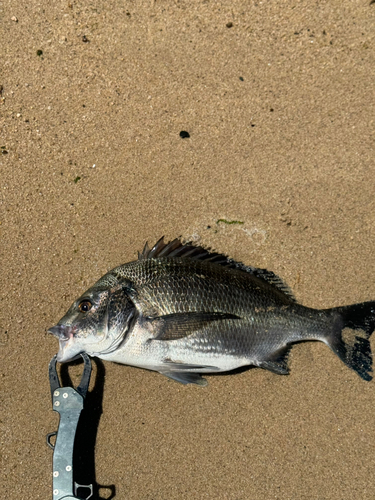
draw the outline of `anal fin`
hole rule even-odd
[[[285,375],[289,374],[289,369],[287,364],[290,351],[292,346],[291,345],[287,345],[281,348],[276,351],[267,359],[260,362],[258,366],[262,368],[266,369],[276,374]]]

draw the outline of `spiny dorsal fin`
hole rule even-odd
[[[177,238],[165,244],[163,235],[150,250],[147,242],[142,252],[138,252],[138,260],[167,257],[170,258],[188,258],[194,260],[199,260],[208,262],[239,270],[253,275],[269,283],[289,297],[292,301],[296,300],[289,286],[278,276],[272,272],[265,269],[259,269],[236,261],[223,254],[215,252],[210,249],[195,245],[191,242],[183,242]]]
[[[225,265],[229,265],[232,261],[226,256],[215,252],[211,252],[210,248],[206,249],[200,246],[197,246],[190,242],[183,243],[179,238],[177,238],[166,244],[164,241],[164,236],[158,240],[158,241],[151,249],[148,247],[148,243],[146,243],[142,252],[138,252],[138,260],[166,257],[171,258],[175,257],[182,258],[189,258],[193,260],[204,260]]]

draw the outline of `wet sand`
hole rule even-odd
[[[0,489],[2,498],[22,500],[52,498],[52,453],[45,444],[45,434],[57,428],[58,416],[52,411],[47,374],[48,362],[57,350],[57,341],[45,332],[64,314],[71,302],[110,268],[134,259],[146,240],[153,244],[160,236],[190,238],[252,265],[273,270],[289,283],[300,302],[311,307],[324,308],[375,299],[374,104],[374,41],[375,3],[343,1],[325,3],[297,2],[111,2],[12,2],[4,0],[1,15],[1,77],[0,232],[1,278],[0,341],[1,346]],[[304,343],[293,348],[290,361],[291,375],[283,377],[258,369],[209,378],[209,387],[182,386],[152,372],[109,363],[98,366],[98,384],[104,384],[102,407],[96,442],[96,483],[115,486],[118,500],[203,499],[333,499],[374,498],[375,382],[365,383],[321,343]],[[91,398],[93,430],[100,415],[100,393]],[[71,368],[73,381],[77,380],[81,366]],[[188,131],[190,138],[180,138],[180,131]],[[229,225],[219,219],[244,222]],[[102,499],[110,493],[101,489]]]

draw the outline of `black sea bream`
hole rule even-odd
[[[182,383],[207,384],[200,374],[224,372],[248,365],[254,365],[279,374],[288,374],[288,356],[293,343],[315,339],[326,343],[339,358],[365,380],[372,380],[372,359],[369,338],[375,327],[375,301],[323,310],[307,308],[297,303],[287,285],[272,272],[247,266],[227,257],[176,239],[166,245],[162,237],[151,250],[146,246],[136,261],[125,264],[110,271],[73,303],[66,315],[49,332],[59,339],[58,361],[67,362],[83,352],[102,359],[153,370]]]

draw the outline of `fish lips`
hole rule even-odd
[[[60,340],[63,340],[68,341],[73,335],[72,328],[65,325],[57,325],[48,329],[48,332]]]
[[[75,346],[73,342],[73,338],[74,328],[69,326],[63,325],[56,325],[48,330],[48,334],[49,333],[56,337],[59,341],[59,350],[57,356],[57,361],[62,363],[64,362],[71,361],[78,358],[80,353],[83,351]]]

